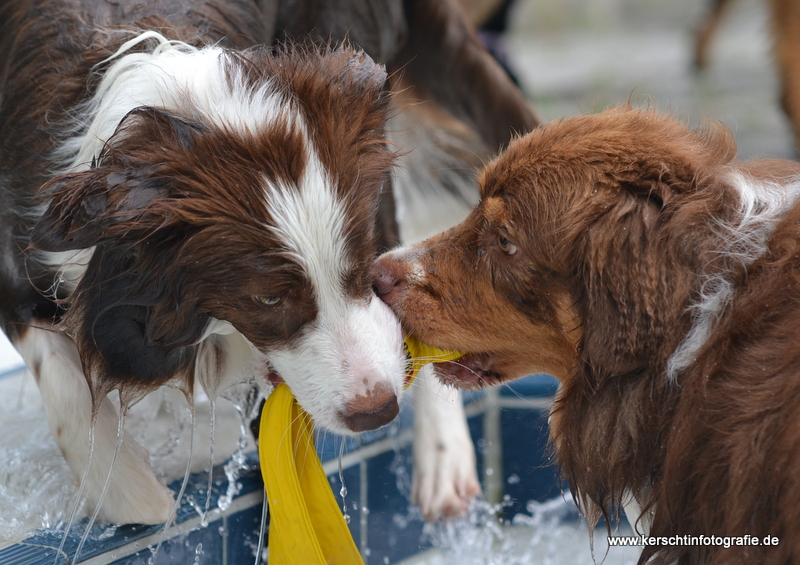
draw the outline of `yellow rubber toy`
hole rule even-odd
[[[364,564],[335,498],[316,451],[313,439],[313,424],[307,413],[300,408],[288,387],[282,382],[268,397],[261,417],[259,437],[259,458],[270,510],[270,526],[268,542],[269,565]]]
[[[464,354],[460,352],[441,350],[421,342],[412,336],[407,336],[404,340],[404,349],[406,354],[408,366],[406,373],[406,377],[405,388],[408,388],[421,368],[429,363],[436,362],[452,361],[457,359]]]
[[[330,564],[363,565],[363,561],[322,467],[313,440],[313,423],[307,413],[299,406],[287,385],[281,382],[268,397],[261,416],[258,447],[260,464],[270,513],[268,552],[270,565],[319,565]],[[460,357],[460,353],[439,350],[408,336],[404,341],[408,364],[405,387],[409,386],[421,367],[430,362],[452,360]]]

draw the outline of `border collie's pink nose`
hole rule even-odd
[[[348,402],[345,407],[346,411],[341,414],[344,423],[352,432],[361,432],[376,429],[392,421],[400,411],[397,397],[392,389],[388,385],[381,383],[367,396],[359,396]]]
[[[404,279],[406,266],[404,262],[394,258],[390,255],[384,255],[377,260],[374,267],[374,273],[373,284],[377,295],[382,298],[391,293],[400,283]]]

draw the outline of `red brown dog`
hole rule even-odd
[[[800,166],[792,162],[766,160],[738,163],[732,134],[720,126],[695,131],[655,112],[626,107],[551,123],[513,142],[480,176],[481,202],[463,223],[417,245],[388,253],[377,262],[375,284],[379,295],[396,311],[406,329],[432,345],[468,352],[458,362],[437,364],[440,379],[460,387],[476,388],[543,371],[554,374],[561,383],[551,414],[551,436],[558,463],[589,522],[642,508],[635,527],[654,536],[725,536],[779,537],[780,545],[704,545],[685,537],[683,545],[645,546],[639,563],[796,563],[800,558],[800,377],[800,207]]]

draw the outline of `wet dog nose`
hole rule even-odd
[[[387,385],[379,384],[368,396],[358,396],[345,404],[346,411],[341,414],[343,420],[348,429],[354,432],[361,432],[376,429],[392,421],[400,411],[397,397],[392,389]]]
[[[404,263],[394,258],[390,255],[384,255],[377,260],[374,267],[374,272],[373,285],[378,296],[383,298],[391,293],[400,283],[403,278],[403,267]]]

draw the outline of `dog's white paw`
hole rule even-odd
[[[468,429],[460,392],[439,383],[433,375],[431,365],[423,368],[415,383],[416,408],[415,412],[414,461],[412,488],[412,502],[419,505],[421,511],[426,520],[435,521],[457,517],[465,512],[471,500],[482,492],[477,475],[474,447]]]

